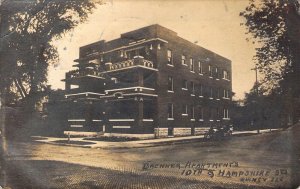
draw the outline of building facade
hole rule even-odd
[[[215,53],[203,48],[180,37],[173,31],[159,25],[153,25],[122,34],[120,38],[110,41],[99,41],[80,48],[79,58],[75,60],[77,69],[66,73],[65,84],[65,97],[68,101],[67,113],[68,131],[138,134],[149,134],[161,137],[167,136],[194,135],[201,134],[212,126],[216,127],[230,124],[230,110],[232,95],[231,61]]]

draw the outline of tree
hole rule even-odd
[[[27,104],[30,109],[34,109],[34,103],[37,101],[38,93],[46,90],[47,72],[49,65],[58,61],[58,55],[56,47],[52,45],[52,40],[60,38],[66,33],[71,30],[79,24],[87,20],[89,14],[95,9],[97,4],[102,4],[97,0],[48,0],[26,1],[9,1],[7,0],[1,3],[1,37],[2,35],[0,58],[1,58],[0,77],[2,78],[0,86],[0,94],[3,99],[8,99],[7,95],[13,93],[17,93],[21,100]]]
[[[253,34],[246,40],[252,40],[253,43],[259,43],[254,58],[258,70],[263,76],[261,83],[261,89],[265,90],[268,94],[274,93],[286,97],[286,104],[292,104],[293,108],[290,110],[296,120],[299,119],[299,105],[300,83],[300,77],[299,79],[300,70],[300,22],[299,2],[296,0],[262,0],[260,1],[250,0],[248,5],[244,11],[239,14],[246,19],[245,24],[249,34]]]
[[[232,119],[234,125],[236,129],[241,130],[256,130],[277,128],[283,126],[280,121],[281,117],[281,112],[283,105],[283,98],[275,93],[270,93],[272,94],[265,95],[265,91],[259,90],[258,92],[257,89],[259,83],[255,83],[250,92],[245,94],[245,100],[233,102],[233,106]]]

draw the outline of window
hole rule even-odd
[[[195,92],[195,86],[193,81],[191,81],[191,94],[193,94],[194,96]]]
[[[213,69],[211,65],[209,65],[208,69],[209,73],[209,77],[213,77]]]
[[[194,108],[194,106],[192,106],[191,109],[191,119],[195,119]]]
[[[181,61],[182,65],[186,65],[186,56],[184,55],[181,56]]]
[[[219,71],[217,66],[215,69],[215,75],[218,80],[219,77]]]
[[[194,62],[192,58],[190,58],[190,71],[193,72],[194,72]]]
[[[168,64],[173,65],[172,51],[171,50],[167,50],[167,52]]]
[[[216,118],[219,119],[220,117],[220,109],[218,108],[216,108]]]
[[[187,105],[183,105],[182,108],[182,115],[188,115],[188,106]]]
[[[230,80],[230,76],[228,71],[224,70],[223,71],[223,79]]]
[[[168,119],[174,119],[173,112],[173,104],[172,103],[168,103]]]
[[[210,87],[210,93],[209,98],[212,99],[213,97],[213,89],[214,88]]]
[[[203,85],[201,83],[199,87],[200,92],[199,96],[202,97],[203,97]]]
[[[204,120],[203,112],[203,108],[201,106],[199,109],[199,120],[202,121]]]
[[[172,76],[168,76],[168,91],[174,91],[173,77]]]
[[[223,92],[223,98],[229,98],[229,90],[224,89]]]
[[[224,108],[223,111],[223,119],[229,119],[229,112],[227,108]]]
[[[216,97],[218,99],[220,99],[220,89],[218,87]]]
[[[203,65],[201,61],[198,62],[199,66],[199,74],[203,74]]]
[[[188,86],[187,81],[188,80],[183,80],[182,84],[182,88],[183,90],[187,90],[188,88],[187,84]]]
[[[155,111],[156,113],[154,106],[153,106],[151,101],[144,101],[143,104],[144,102],[143,113],[143,118],[146,119],[153,119],[155,115]]]
[[[213,109],[211,107],[209,110],[209,120],[212,121],[213,121],[214,117],[213,113]]]

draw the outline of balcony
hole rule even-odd
[[[135,98],[137,101],[138,99],[142,101],[145,98],[150,98],[157,97],[157,94],[154,88],[150,88],[135,86],[137,87],[120,88],[105,90],[105,96],[101,97],[106,99],[109,100],[113,99],[113,100],[118,99],[131,98]]]
[[[136,86],[136,87],[120,88],[113,89],[107,90],[105,90],[105,93],[108,95],[113,95],[117,93],[117,94],[120,93],[127,95],[126,94],[142,93],[151,95],[155,95],[156,93],[155,94],[155,89],[151,88],[142,87]]]
[[[110,63],[110,62],[105,64],[106,68],[106,71],[109,72],[121,70],[128,69],[132,68],[139,67],[147,69],[149,69],[157,71],[158,70],[154,68],[153,63],[152,61],[146,60],[141,56],[137,56],[132,59],[131,59],[116,63]]]
[[[90,69],[86,69],[82,70],[78,69],[76,70],[74,70],[67,72],[66,77],[66,79],[78,78],[85,77],[102,78],[101,79],[105,78],[103,76],[103,74],[96,70]]]

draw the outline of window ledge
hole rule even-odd
[[[213,100],[213,98],[211,97],[208,99]]]
[[[174,118],[169,118],[166,120],[174,120]]]
[[[166,92],[170,93],[174,93],[174,91],[167,90],[169,91]]]
[[[204,96],[199,96],[200,98],[204,98]]]
[[[191,96],[195,96],[195,94],[191,94]]]
[[[212,122],[215,120],[208,120]]]
[[[217,78],[216,80],[221,80]]]
[[[188,89],[187,88],[183,88],[181,89],[187,91]]]
[[[218,122],[220,122],[220,120],[215,120]]]
[[[218,101],[221,99],[218,99],[220,98],[216,99]]]
[[[223,120],[230,120],[230,118],[223,118]]]
[[[199,121],[203,122],[205,120],[203,119],[199,119]]]
[[[223,97],[223,99],[229,100],[231,98]]]
[[[192,119],[190,120],[194,122],[195,120],[196,119]]]
[[[141,121],[148,122],[153,122],[155,120],[151,119],[144,119]]]
[[[199,75],[203,76],[203,73],[199,73]]]
[[[211,76],[208,77],[211,79],[213,79],[213,77]]]
[[[182,116],[188,116],[188,114],[182,114]]]
[[[181,64],[184,66],[189,66],[186,64]]]
[[[174,67],[174,65],[169,63],[168,62],[167,66]]]
[[[195,71],[190,71],[191,73],[195,73]]]

